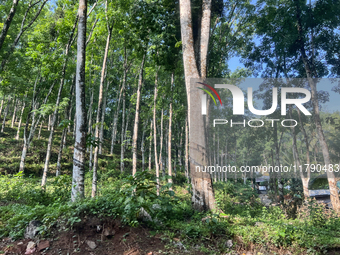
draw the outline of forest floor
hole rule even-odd
[[[120,157],[119,144],[115,147],[114,155],[102,154],[99,159],[98,182],[98,195],[96,199],[90,199],[92,174],[87,167],[85,175],[85,199],[76,203],[69,203],[70,195],[72,164],[72,137],[68,137],[68,145],[63,152],[61,176],[55,177],[56,163],[61,131],[57,128],[53,145],[50,168],[46,190],[42,191],[40,184],[49,132],[47,127],[43,127],[40,139],[34,139],[29,150],[24,174],[18,173],[22,144],[22,140],[15,140],[16,129],[7,127],[0,137],[0,254],[33,254],[68,255],[72,254],[99,255],[134,255],[183,254],[263,255],[340,254],[340,219],[313,201],[306,207],[296,209],[288,204],[285,210],[279,206],[272,206],[270,194],[258,195],[251,187],[250,182],[245,185],[241,182],[214,182],[215,197],[219,207],[226,213],[223,215],[199,212],[192,210],[190,188],[184,176],[183,170],[178,167],[173,189],[175,194],[170,196],[167,189],[167,179],[162,180],[163,191],[157,199],[151,196],[155,189],[152,185],[154,174],[152,169],[148,180],[141,176],[137,183],[146,189],[146,196],[142,196],[131,198],[134,182],[127,171],[131,168],[131,155],[129,146],[127,149],[124,175],[119,170]],[[142,205],[152,206],[160,203],[160,209],[150,213],[153,219],[160,219],[161,223],[147,222],[136,218]],[[32,220],[38,220],[42,222],[38,235],[33,238],[23,238],[26,228]],[[142,169],[142,164],[138,161],[138,168]],[[108,146],[104,146],[104,151],[109,151]],[[28,253],[26,247],[33,247]]]

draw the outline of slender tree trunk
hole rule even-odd
[[[50,160],[53,141],[54,131],[58,114],[58,110],[60,102],[65,79],[66,71],[68,60],[68,55],[71,44],[76,27],[78,21],[78,17],[77,17],[74,23],[65,51],[65,60],[63,65],[60,84],[57,96],[57,98],[50,128],[50,133],[47,147],[47,151],[46,156],[44,168],[41,185],[43,188],[46,184],[47,176],[47,173],[49,169],[49,164]]]
[[[103,109],[103,88],[105,76],[106,66],[110,40],[111,40],[112,28],[108,28],[108,33],[105,50],[102,68],[99,92],[98,107],[96,120],[95,137],[97,141],[99,138],[100,127],[99,126],[101,116]],[[93,169],[92,190],[92,197],[96,197],[97,187],[97,176],[98,160],[99,146],[96,146],[94,150],[94,158]]]
[[[124,168],[125,166],[124,162],[125,154],[125,150],[128,143],[129,145],[130,136],[126,135],[128,134],[128,129],[129,119],[131,111],[129,111],[128,110],[127,115],[125,118],[125,126],[126,127],[122,126],[122,132],[121,139],[122,143],[121,144],[121,170],[122,172],[126,170]],[[124,111],[126,115],[125,107],[126,108],[125,106]]]
[[[152,129],[153,123],[151,119],[150,129],[150,133],[149,138],[150,139],[149,144],[149,159],[148,166],[148,170],[151,171],[151,163],[152,155],[151,157],[152,153]]]
[[[292,134],[293,138],[293,153],[294,159],[298,167],[299,165],[300,167],[301,163],[299,156],[297,147],[296,136],[295,127],[291,127]],[[309,191],[308,187],[309,179],[306,178],[303,171],[300,171],[300,175],[302,182],[303,186],[303,190],[305,199],[309,197]],[[293,107],[289,106],[289,115],[292,120],[292,108]]]
[[[134,129],[133,133],[133,137],[132,150],[133,156],[132,165],[133,163],[132,175],[135,175],[137,170],[137,146],[138,132],[139,116],[140,106],[141,90],[143,82],[143,72],[144,66],[145,56],[144,54],[143,58],[140,71],[138,84],[137,95],[136,109],[135,116]]]
[[[145,171],[145,144],[144,146],[145,140],[145,134],[147,123],[146,121],[143,127],[142,138],[141,144],[142,160],[142,171]]]
[[[73,168],[71,199],[73,202],[84,197],[84,175],[85,165],[86,143],[86,134],[87,132],[85,91],[85,82],[86,78],[85,73],[86,47],[85,45],[86,39],[87,0],[79,0],[78,19],[79,17],[78,28],[77,51],[76,82],[75,90],[76,96],[76,114],[75,112],[76,120],[75,145],[74,145]]]
[[[125,90],[124,88],[123,94],[123,98],[122,102],[123,106],[122,115],[122,121],[121,138],[121,152],[120,169],[122,173],[124,170],[124,156],[125,134],[124,129],[125,131],[125,113],[126,111],[125,106],[126,108],[125,101]]]
[[[157,191],[157,195],[159,195],[160,186],[159,173],[159,168],[157,152],[157,141],[156,116],[156,104],[158,92],[158,73],[159,67],[157,71],[156,70],[155,82],[154,97],[153,116],[153,127],[154,133],[153,137],[154,143],[155,163],[156,173]]]
[[[4,103],[4,99],[1,100],[0,111],[0,118],[1,120],[1,116],[3,108]]]
[[[57,165],[56,176],[60,176],[59,175],[61,171],[61,166],[62,152],[64,145],[64,138],[66,135],[67,130],[65,127],[62,132],[61,140],[58,154]]]
[[[93,104],[94,92],[94,88],[92,88],[91,91],[91,98],[88,113],[89,111],[88,116],[88,133],[91,133],[92,125],[92,108]]]
[[[75,75],[73,75],[73,80],[70,92],[71,96],[71,100],[68,102],[68,106],[66,111],[65,112],[65,119],[68,119],[70,121],[70,116],[72,111],[73,99],[75,87]],[[71,124],[69,121],[69,123],[65,131],[65,134],[63,142],[63,149],[65,149],[67,144],[67,135],[70,129]]]
[[[309,145],[308,136],[304,127],[304,125],[301,117],[301,113],[299,109],[297,107],[297,109],[299,120],[300,125],[302,132],[303,133],[306,147],[306,162],[308,165],[306,170],[307,174],[308,175],[303,177],[306,177],[302,180],[304,189],[304,193],[307,193],[308,190],[308,197],[309,195],[309,189],[308,187],[311,173],[310,170],[310,160]],[[305,186],[308,189],[306,190],[305,191]]]
[[[93,147],[92,142],[90,146],[90,150],[89,165],[89,171],[90,173],[93,169]],[[89,132],[92,138],[93,133],[93,129],[94,128],[90,127],[90,132]]]
[[[11,99],[9,96],[7,103],[4,113],[3,123],[2,124],[1,132],[4,132],[4,128],[6,123],[6,119],[9,109],[9,107]]]
[[[102,153],[103,138],[104,134],[104,125],[105,119],[106,105],[107,95],[110,83],[111,82],[107,82],[106,90],[106,93],[104,93],[103,106],[102,114],[101,119],[100,132],[100,136],[99,151],[100,156]]]
[[[40,140],[42,127],[43,126],[44,120],[42,120],[41,123],[38,134],[38,138],[36,139]]]
[[[7,102],[7,105],[5,110],[4,115],[2,126],[1,131],[3,134],[5,126],[6,122],[6,118],[8,113],[11,100],[11,98],[9,98]]]
[[[172,117],[173,113],[172,106],[172,97],[171,99],[169,109],[169,120],[168,137],[168,170],[169,180],[168,178],[169,183],[172,183],[172,169],[171,158],[172,132]],[[172,95],[172,90],[174,83],[174,74],[172,71],[171,78],[171,93]],[[172,188],[169,189],[172,190]]]
[[[73,88],[71,94],[71,98],[69,110],[68,115],[68,119],[71,124],[72,117],[73,101],[75,97],[74,96],[75,91],[76,77],[77,76],[73,75]],[[67,131],[67,133],[70,133],[71,131],[71,125],[69,125]],[[75,121],[73,124],[74,128],[75,126]],[[67,137],[67,136],[68,135],[64,136]]]
[[[25,100],[27,96],[27,93],[24,98],[22,103],[22,107],[20,115],[19,123],[18,124],[17,133],[15,139],[18,140],[19,140],[20,130],[22,122],[22,119],[25,108],[26,101]]]
[[[161,118],[161,125],[160,129],[161,133],[160,138],[160,145],[159,160],[160,172],[162,172],[164,178],[165,174],[165,170],[163,168],[162,158],[163,146],[163,125],[164,111],[162,107]]]
[[[14,103],[13,116],[12,117],[11,128],[13,128],[15,121],[17,109],[18,101],[20,100],[16,99]]]
[[[187,116],[185,124],[185,173],[187,180],[188,183],[190,183],[190,179],[189,166],[189,138],[188,121],[188,116]]]
[[[50,131],[51,121],[51,115],[50,113],[48,120],[48,131]]]
[[[308,82],[311,89],[311,96],[314,113],[314,119],[318,136],[318,139],[321,147],[325,165],[327,169],[327,175],[329,186],[331,202],[334,210],[338,212],[340,211],[340,201],[338,193],[338,189],[336,183],[335,175],[333,171],[329,171],[328,168],[331,163],[328,146],[324,135],[322,126],[320,118],[318,97],[317,92],[316,86],[316,82],[313,78],[313,73],[316,77],[316,69],[313,63],[309,61],[305,51],[305,46],[302,27],[300,3],[296,0],[293,1],[296,3],[296,10],[297,28],[299,35],[299,47],[306,73]]]
[[[277,122],[274,122],[274,138],[275,156],[275,164],[276,166],[280,166],[279,151],[280,151],[278,139],[277,134]],[[283,190],[284,190],[283,186],[283,182],[281,177],[281,173],[279,170],[277,173],[278,190],[279,194],[279,202],[283,203],[284,201],[284,195]]]

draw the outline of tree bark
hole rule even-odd
[[[4,99],[1,100],[0,111],[0,120],[1,118],[2,111],[3,109]]]
[[[172,97],[173,96],[171,96],[169,110],[169,119],[168,138],[168,173],[169,177],[168,182],[172,184],[172,167],[171,156],[172,138],[172,116],[173,112],[172,107]],[[172,71],[171,78],[171,95],[172,95],[172,88],[174,84],[174,74]],[[172,188],[169,189],[172,190]]]
[[[298,167],[301,166],[301,162],[299,156],[297,147],[296,136],[295,128],[293,125],[291,128],[293,139],[293,153],[294,159]],[[309,197],[309,190],[308,188],[309,178],[305,176],[304,171],[300,171],[300,175],[302,182],[303,186],[303,190],[305,199]],[[290,104],[289,109],[289,115],[292,120],[292,108]]]
[[[274,138],[275,156],[275,164],[276,166],[280,166],[280,162],[279,155],[280,148],[277,136],[277,122],[274,122],[274,134],[273,132]],[[279,198],[279,202],[283,203],[284,201],[283,184],[281,176],[281,172],[279,171],[276,173],[279,175],[277,175]]]
[[[17,106],[19,101],[17,98],[14,103],[13,116],[12,117],[11,128],[13,128],[15,121],[16,116]]]
[[[316,82],[313,78],[313,72],[316,76],[316,69],[313,63],[309,61],[305,51],[305,46],[302,27],[301,15],[301,11],[298,0],[293,0],[296,4],[296,10],[297,28],[299,36],[298,38],[299,48],[304,65],[307,77],[308,82],[311,89],[311,97],[314,113],[314,119],[317,131],[319,143],[320,143],[325,165],[327,169],[326,171],[329,185],[330,195],[331,200],[333,208],[336,212],[340,212],[340,201],[334,173],[328,170],[331,163],[328,146],[324,135],[322,126],[320,118],[318,97],[317,95]]]
[[[41,122],[41,124],[39,130],[37,139],[40,140],[41,132],[44,121],[43,119]]]
[[[105,50],[102,68],[101,75],[100,85],[99,90],[99,94],[98,105],[96,121],[95,135],[95,139],[99,141],[99,135],[100,129],[99,125],[102,112],[103,108],[103,88],[105,77],[105,73],[106,69],[107,59],[112,32],[112,27],[108,27],[108,35],[107,37]],[[96,146],[94,150],[94,158],[93,169],[92,188],[92,192],[91,196],[94,197],[96,196],[97,188],[97,176],[98,160],[99,146]]]
[[[150,128],[150,132],[149,139],[150,139],[149,144],[149,157],[148,166],[148,170],[151,171],[151,161],[152,155],[151,157],[152,153],[152,131],[153,121],[151,120]]]
[[[4,131],[5,123],[6,123],[6,119],[8,112],[11,99],[10,96],[7,102],[7,104],[4,114],[3,122],[2,124],[1,133],[5,132]]]
[[[188,116],[187,116],[185,124],[185,173],[187,180],[188,183],[190,183],[190,179],[189,166],[189,138],[188,121]]]
[[[76,124],[75,140],[73,162],[73,169],[72,184],[71,199],[73,202],[84,197],[84,176],[85,164],[86,142],[86,134],[87,132],[85,91],[85,82],[86,78],[85,73],[86,47],[85,45],[86,39],[87,0],[79,0],[78,19],[79,17],[78,26],[77,53],[76,80],[76,114],[75,112],[76,120],[75,126]]]
[[[146,121],[143,127],[142,138],[141,144],[142,160],[142,171],[145,171],[145,144],[144,146],[145,140],[145,134],[147,123]]]
[[[156,172],[157,192],[157,195],[159,195],[160,186],[159,173],[159,168],[157,152],[157,141],[156,116],[156,105],[158,93],[158,73],[159,67],[157,71],[156,70],[155,81],[154,97],[153,116],[153,127],[154,133],[153,137],[154,143],[155,164]]]
[[[25,102],[27,95],[27,93],[24,98],[22,103],[22,107],[20,115],[20,117],[17,129],[17,133],[15,139],[18,140],[19,140],[20,130],[21,127],[23,114],[25,109],[26,101]]]
[[[124,153],[125,135],[125,131],[124,133],[125,127],[125,113],[126,111],[125,106],[126,108],[125,101],[125,90],[124,88],[123,94],[123,98],[122,102],[123,106],[122,113],[122,121],[121,138],[121,151],[120,168],[121,172],[125,171],[124,170]]]
[[[165,169],[163,169],[163,161],[162,157],[163,151],[163,124],[164,114],[164,110],[162,107],[161,117],[160,132],[161,130],[160,141],[160,145],[159,160],[160,172],[162,172],[164,178],[165,174]]]
[[[58,154],[57,165],[56,176],[59,176],[61,171],[61,166],[62,152],[64,145],[63,147],[64,143],[64,138],[66,135],[67,130],[65,127],[62,132],[61,140]]]
[[[194,48],[194,41],[192,27],[191,5],[190,0],[180,0],[180,16],[181,32],[183,53],[183,57],[188,104],[188,124],[190,132],[190,159],[191,177],[193,192],[192,200],[194,208],[200,210],[212,210],[216,209],[216,206],[211,178],[209,173],[200,171],[196,171],[195,166],[206,166],[206,162],[207,158],[205,145],[204,130],[205,127],[203,117],[201,114],[201,106],[200,99],[203,92],[200,90],[196,89],[197,84],[191,84],[191,79],[194,78],[206,78],[206,70],[201,70],[201,77],[196,64]],[[211,1],[207,0],[203,0],[203,9],[202,22],[210,22],[209,13],[210,11]],[[209,35],[204,27],[201,29],[201,49],[207,47],[206,43],[209,41]],[[191,98],[195,98],[195,100],[191,102]],[[201,123],[201,125],[197,125],[197,123]]]
[[[132,165],[133,163],[132,175],[135,175],[137,170],[137,144],[138,134],[139,114],[140,108],[141,90],[143,82],[143,72],[145,59],[145,55],[144,54],[143,58],[140,71],[138,84],[137,95],[136,109],[135,116],[134,129],[133,133],[133,137],[132,150],[133,156]]]
[[[99,153],[101,156],[102,152],[102,148],[104,132],[104,125],[105,119],[106,105],[107,95],[110,83],[111,82],[107,82],[106,91],[105,89],[106,93],[104,95],[103,103],[103,107],[101,119],[100,132],[100,136],[99,142],[100,140],[99,147]]]
[[[306,160],[308,165],[306,170],[307,174],[306,178],[302,181],[304,182],[305,181],[306,183],[302,185],[308,189],[308,187],[311,173],[310,170],[310,160],[309,145],[308,136],[306,130],[305,130],[303,122],[301,117],[301,113],[299,109],[297,108],[298,115],[299,119],[299,121],[302,132],[303,133],[306,147]],[[309,195],[309,189],[308,191],[308,197]],[[304,192],[305,193],[306,193],[305,189]]]

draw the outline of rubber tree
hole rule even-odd
[[[75,126],[75,140],[73,160],[73,169],[72,182],[71,199],[73,202],[84,197],[84,179],[85,165],[86,143],[87,128],[86,113],[85,88],[85,78],[86,80],[85,72],[86,50],[86,35],[87,13],[87,0],[79,0],[78,19],[78,27],[77,50],[76,80],[75,91],[75,99],[76,108],[75,117],[76,121]]]
[[[200,38],[194,39],[192,25],[192,19],[191,4],[190,0],[180,0],[180,18],[182,45],[186,91],[187,91],[188,112],[189,144],[189,162],[190,168],[192,189],[193,191],[192,200],[194,208],[198,210],[216,210],[216,205],[211,177],[209,173],[194,170],[196,166],[205,166],[207,161],[206,148],[204,135],[205,129],[203,117],[201,114],[201,97],[203,92],[196,88],[198,84],[192,84],[190,79],[205,79],[206,75],[207,57],[210,32],[211,6],[211,0],[202,0],[202,13],[201,24],[199,28],[200,34]],[[200,62],[200,66],[196,65]],[[199,46],[194,47],[195,44]]]

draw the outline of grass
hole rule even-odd
[[[214,184],[215,194],[218,205],[225,213],[199,212],[192,210],[190,187],[186,182],[183,171],[178,170],[173,193],[169,189],[165,178],[162,182],[163,190],[158,198],[155,193],[154,171],[139,172],[135,178],[130,177],[129,172],[119,173],[119,146],[115,147],[115,155],[102,155],[99,160],[98,183],[98,196],[94,199],[90,199],[91,185],[91,173],[87,170],[85,177],[86,199],[70,204],[72,153],[72,138],[68,138],[68,147],[63,151],[62,175],[58,177],[54,176],[61,131],[57,130],[54,141],[49,175],[45,191],[41,189],[40,184],[47,141],[48,131],[43,129],[41,140],[34,140],[27,159],[25,173],[18,174],[18,163],[20,159],[22,140],[17,141],[12,138],[17,133],[15,129],[6,128],[5,133],[0,139],[0,209],[0,237],[9,236],[16,239],[22,238],[27,224],[32,220],[40,220],[43,224],[40,228],[40,236],[49,236],[56,232],[70,229],[87,216],[119,218],[123,224],[137,227],[142,224],[147,224],[154,234],[159,234],[171,244],[178,238],[189,249],[197,249],[206,254],[222,254],[236,249],[246,251],[255,249],[266,254],[284,254],[280,251],[289,251],[293,254],[321,254],[331,249],[340,248],[340,221],[337,215],[311,200],[307,203],[300,206],[294,218],[287,215],[287,209],[276,206],[268,208],[262,205],[258,196],[251,187],[250,183],[245,184],[231,182]],[[141,207],[145,208],[156,221],[145,223],[139,219],[138,214]],[[230,249],[226,242],[230,238],[235,245]],[[130,162],[126,161],[126,170],[131,169]],[[110,149],[104,146],[104,152]],[[132,156],[127,150],[127,157]]]

